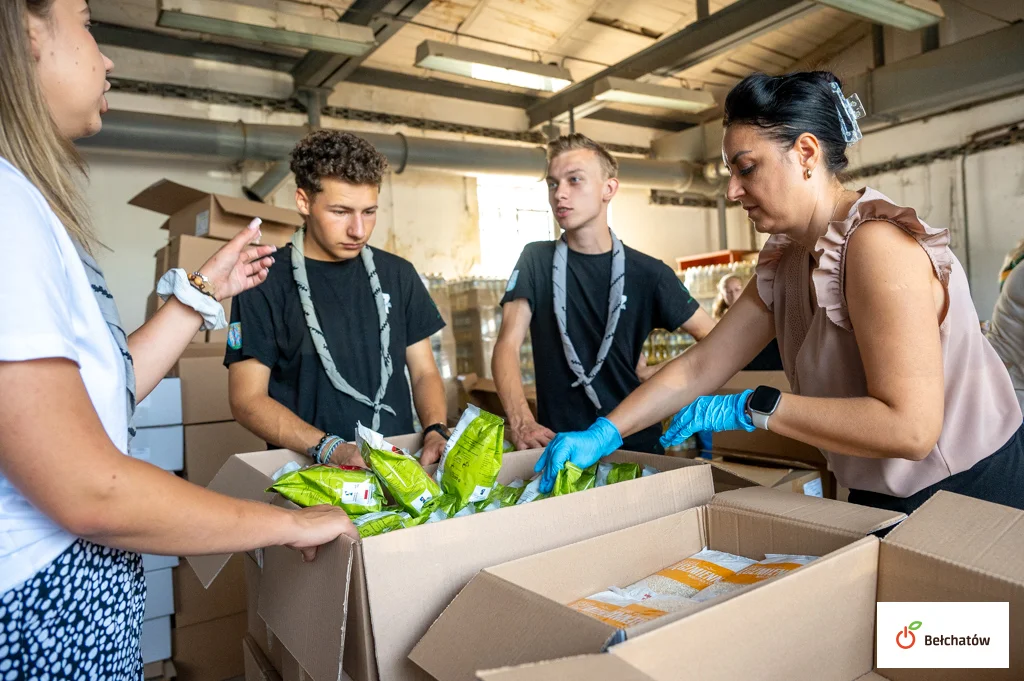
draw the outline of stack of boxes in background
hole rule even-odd
[[[189,481],[205,487],[232,453],[263,450],[266,444],[233,420],[228,397],[228,370],[223,366],[227,329],[198,333],[159,388],[139,405],[137,424],[141,426],[132,447],[133,455],[179,473]],[[186,561],[160,559],[157,571],[147,575],[153,602],[152,620],[148,602],[143,645],[152,640],[152,650],[145,661],[172,657],[179,678],[183,681],[221,681],[244,674],[241,643],[246,631],[246,600],[243,556],[237,556],[226,566],[221,579],[205,590]],[[163,227],[168,230],[169,243],[156,254],[156,281],[169,269],[178,267],[193,273],[255,216],[263,219],[261,243],[285,246],[302,220],[296,212],[241,199],[205,193],[163,179],[140,193],[129,203],[169,216]],[[154,314],[160,303],[153,293],[147,313],[147,319]],[[231,299],[222,301],[229,319]],[[167,415],[173,406],[177,415]]]
[[[505,292],[507,281],[499,278],[467,278],[450,282],[449,287],[457,356],[457,373],[461,375],[473,374],[486,379],[492,379],[491,360],[502,322],[501,300]],[[532,347],[528,333],[520,351],[520,365],[524,384],[531,385],[535,382]]]
[[[435,334],[431,338],[432,350],[443,381],[444,381],[449,418],[456,418],[458,411],[458,389],[456,359],[457,354],[453,323],[451,298],[447,281],[440,274],[429,274],[421,276],[445,324],[445,328]]]

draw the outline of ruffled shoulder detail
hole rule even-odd
[[[759,253],[756,269],[757,289],[760,297],[769,310],[773,310],[774,304],[774,286],[780,262],[786,250],[792,242],[789,238],[783,235],[771,235]]]
[[[884,221],[898,226],[916,239],[929,256],[935,272],[943,286],[948,289],[954,256],[949,247],[950,237],[948,229],[933,228],[922,222],[913,208],[897,206],[890,199],[874,189],[866,188],[862,197],[854,206],[846,219],[831,222],[825,234],[818,239],[815,248],[818,264],[812,275],[818,305],[824,308],[829,319],[838,326],[848,331],[852,330],[846,303],[844,287],[846,246],[851,235],[861,224],[871,221]]]

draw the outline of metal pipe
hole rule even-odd
[[[264,202],[281,188],[291,173],[289,160],[282,160],[273,164],[255,183],[248,187],[243,187],[243,192],[249,200]]]
[[[134,112],[112,111],[105,116],[103,131],[96,136],[78,142],[84,148],[120,150],[226,160],[234,163],[246,160],[275,162],[288,157],[294,146],[309,130],[308,126],[272,126],[176,117]],[[489,174],[521,175],[543,178],[546,164],[546,150],[539,146],[529,147],[444,140],[388,134],[358,132],[387,157],[392,168],[399,173],[408,168],[428,169],[462,175]],[[705,166],[684,161],[670,161],[619,157],[619,181],[623,185],[715,196],[725,185],[711,173],[705,174]]]

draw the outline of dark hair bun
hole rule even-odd
[[[746,77],[731,90],[726,99],[724,125],[741,124],[752,125],[763,128],[773,139],[790,148],[800,135],[806,133],[812,134],[821,142],[827,169],[837,174],[847,167],[846,144],[840,119],[838,96],[832,91],[832,83],[842,84],[833,73],[826,71],[813,71],[774,76],[758,73]]]

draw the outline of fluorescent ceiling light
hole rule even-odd
[[[572,83],[572,77],[568,70],[558,66],[518,59],[483,51],[427,40],[418,45],[415,66],[492,82],[540,91],[556,92]]]
[[[373,30],[368,27],[305,17],[218,0],[159,0],[158,26],[210,34],[266,43],[360,57],[376,46]]]
[[[716,103],[712,94],[706,91],[644,83],[622,78],[608,77],[600,80],[594,85],[593,98],[598,101],[622,103],[648,107],[669,109],[691,113],[699,113],[715,107]]]
[[[907,31],[912,31],[936,24],[945,17],[940,4],[934,0],[814,0],[817,2],[864,18],[880,24],[887,25]]]

